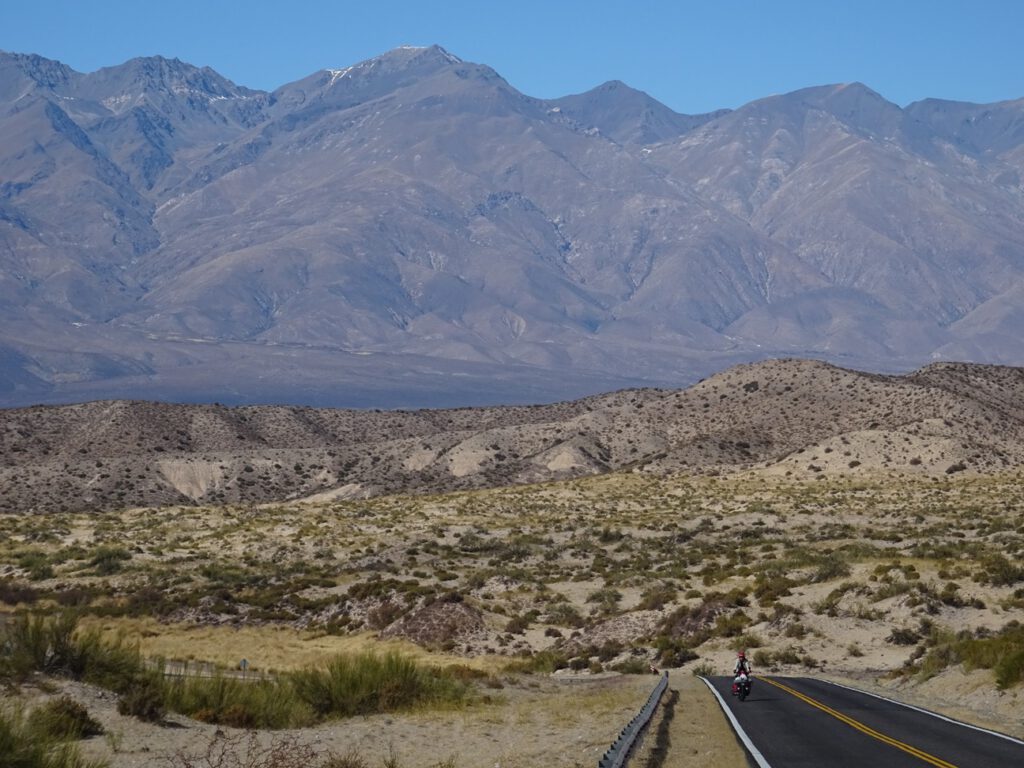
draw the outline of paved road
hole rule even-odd
[[[742,703],[730,694],[731,678],[710,678],[711,683],[761,756],[753,755],[751,764],[779,768],[830,766],[836,768],[920,768],[927,765],[943,768],[987,768],[1024,766],[1024,743],[1001,737],[891,702],[812,678],[768,677],[756,677],[750,696]]]

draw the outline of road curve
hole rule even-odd
[[[863,768],[867,765],[888,768],[919,768],[930,765],[939,768],[993,768],[997,766],[1024,766],[1024,743],[816,678],[756,677],[750,696],[742,703],[730,693],[731,678],[715,677],[707,680],[746,737],[751,764],[767,768],[786,768],[816,766]]]

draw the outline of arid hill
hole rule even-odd
[[[33,513],[177,504],[259,503],[307,498],[358,497],[398,491],[435,491],[499,486],[620,471],[721,473],[748,470],[803,476],[862,473],[879,470],[938,475],[962,471],[985,472],[1024,465],[1024,368],[939,363],[902,377],[857,372],[814,361],[778,360],[734,367],[683,391],[631,390],[544,406],[412,411],[360,411],[271,406],[235,407],[114,401],[0,411],[0,511]]]

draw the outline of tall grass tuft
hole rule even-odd
[[[33,710],[29,716],[29,724],[36,733],[46,737],[63,740],[75,740],[103,734],[104,729],[88,712],[84,706],[67,696],[49,701]]]
[[[78,616],[73,612],[64,612],[54,616],[47,616],[26,613],[17,616],[0,631],[0,677],[22,679],[35,672],[87,681],[124,694],[145,674],[144,663],[137,647],[128,645],[118,640],[112,641],[104,640],[98,630],[82,631],[78,630]]]
[[[424,704],[458,703],[465,698],[467,687],[442,671],[426,668],[412,659],[393,652],[381,655],[368,652],[355,655],[338,655],[323,668],[312,668],[294,673],[290,678],[300,699],[309,705],[316,714],[322,717],[335,716],[345,717],[407,709]]]
[[[88,761],[82,757],[76,745],[70,743],[46,729],[39,727],[18,708],[0,708],[0,764],[14,768],[106,768],[107,763],[100,761]]]
[[[286,679],[281,681],[270,680],[250,682],[217,675],[211,678],[187,678],[166,683],[165,700],[169,709],[201,721],[241,728],[269,728],[274,729],[300,727],[311,724],[314,720],[311,708],[297,696],[292,684]]]

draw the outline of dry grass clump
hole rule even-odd
[[[32,729],[38,734],[57,740],[77,740],[103,734],[104,730],[101,724],[92,717],[84,706],[68,696],[63,696],[46,702],[32,711],[29,718]]]
[[[322,667],[298,671],[291,675],[290,680],[298,697],[320,716],[345,717],[406,709],[422,705],[449,705],[461,703],[466,695],[466,687],[446,671],[425,667],[407,657],[392,652],[382,655],[366,653],[355,656],[337,656]]]
[[[0,648],[4,649],[2,673],[13,680],[22,680],[35,671],[94,683],[120,693],[119,712],[153,722],[160,721],[168,709],[203,721],[243,728],[281,728],[307,726],[320,719],[388,712],[422,706],[446,706],[463,702],[468,688],[454,673],[423,665],[394,651],[381,655],[371,652],[336,656],[326,664],[267,679],[246,681],[220,674],[207,678],[166,679],[159,670],[163,660],[148,665],[136,648],[102,638],[98,631],[79,631],[75,614],[64,613],[53,617],[23,614],[0,631]],[[41,721],[58,727],[57,716],[69,728],[67,708]]]
[[[71,742],[85,734],[76,735],[79,727],[86,726],[91,718],[59,713],[50,707],[41,712],[37,711],[27,715],[22,708],[15,706],[0,707],[0,764],[17,768],[106,768],[107,763],[103,761],[93,761],[83,758],[77,745]]]

